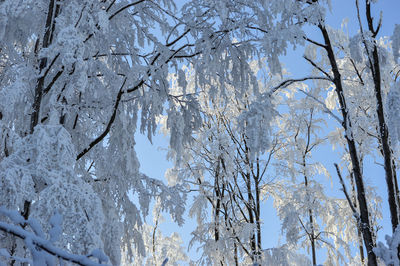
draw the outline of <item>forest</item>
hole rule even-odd
[[[80,0],[0,0],[0,265],[248,265],[259,266],[298,265],[400,265],[400,194],[397,176],[400,165],[400,24],[396,24],[400,7],[398,0]],[[143,141],[152,146],[161,138],[168,141],[163,152],[142,148]],[[143,168],[144,163],[164,174],[153,175]],[[171,234],[167,227],[179,228]]]

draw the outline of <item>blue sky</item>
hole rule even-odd
[[[156,135],[153,139],[153,145],[150,144],[146,137],[140,134],[136,134],[136,150],[141,166],[140,168],[143,173],[155,178],[164,179],[164,173],[167,168],[172,167],[171,163],[166,160],[166,150],[168,146],[168,139],[161,135]],[[367,184],[374,186],[378,189],[379,194],[382,198],[383,214],[384,218],[382,221],[383,228],[380,232],[378,240],[383,241],[385,234],[391,233],[391,228],[386,196],[386,184],[384,180],[384,175],[382,167],[375,163],[373,158],[368,158],[366,162],[364,171]],[[332,0],[332,11],[328,16],[328,24],[334,28],[340,28],[343,19],[348,18],[348,24],[349,35],[353,35],[357,33],[358,29],[358,23],[355,8],[355,1],[349,0]],[[400,9],[400,0],[381,0],[375,5],[373,5],[373,13],[374,17],[379,18],[380,11],[382,11],[383,17],[383,24],[380,32],[380,36],[391,35],[395,24],[400,22],[398,13]],[[264,217],[263,234],[263,248],[267,248],[277,246],[279,242],[280,230],[280,223],[272,206],[271,202],[267,202],[263,211],[266,215]],[[294,51],[289,50],[286,56],[281,58],[284,63],[286,68],[296,77],[302,77],[307,75],[311,71],[311,66],[301,58],[304,49],[300,48]],[[342,192],[338,190],[337,180],[333,166],[333,162],[340,162],[337,151],[331,151],[329,146],[325,146],[314,155],[319,158],[324,158],[322,162],[331,174],[334,181],[334,185],[330,192],[333,195],[343,198]],[[191,221],[187,219],[185,225],[181,228],[174,224],[169,222],[164,223],[160,227],[164,234],[169,234],[175,231],[179,232],[183,238],[186,246],[191,237],[190,233],[195,227],[195,221]],[[318,34],[319,32],[314,29],[310,35],[317,40],[320,38]],[[194,259],[199,257],[194,249],[189,252],[189,256]],[[329,125],[333,127],[338,126],[332,118],[328,120]],[[285,243],[284,237],[281,237],[280,244]],[[377,156],[376,161],[381,162],[381,158]],[[364,0],[360,0],[361,7]],[[327,188],[329,189],[329,182],[327,182]],[[364,13],[360,14],[363,18]],[[150,223],[151,218],[147,219]]]

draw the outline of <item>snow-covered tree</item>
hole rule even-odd
[[[288,12],[302,17],[312,14],[310,8],[301,8],[301,3],[286,0],[277,6],[274,2],[257,1],[253,3],[237,1],[224,1],[212,2],[200,0],[189,1],[178,10],[174,2],[169,0],[157,1],[74,0],[70,1],[43,0],[39,1],[23,0],[17,2],[7,0],[0,3],[1,22],[0,27],[0,90],[1,146],[2,184],[1,193],[5,195],[1,204],[19,211],[26,220],[37,216],[45,223],[56,208],[64,212],[63,230],[67,230],[60,243],[68,249],[85,253],[93,246],[105,249],[113,264],[120,264],[120,247],[126,247],[131,256],[130,244],[143,247],[142,238],[136,228],[142,225],[144,216],[148,213],[150,199],[156,195],[161,197],[162,209],[170,211],[177,223],[182,223],[183,203],[180,187],[170,188],[138,172],[139,167],[134,148],[134,136],[140,109],[140,131],[147,134],[150,140],[156,129],[156,118],[165,112],[168,118],[167,125],[171,133],[171,148],[177,163],[182,152],[182,145],[188,141],[192,132],[201,125],[198,104],[193,94],[171,95],[167,78],[168,72],[175,69],[182,78],[178,65],[184,60],[191,60],[196,70],[196,84],[205,85],[213,78],[240,84],[242,95],[249,84],[257,85],[255,77],[249,70],[248,59],[254,56],[266,56],[273,72],[278,73],[280,68],[277,56],[284,53],[288,42],[300,42],[301,25],[294,24],[291,17],[281,16],[281,23],[277,24],[276,15]],[[12,253],[16,250],[13,243],[6,241],[1,244]],[[135,205],[129,198],[130,193],[138,195],[139,203]],[[215,87],[209,92],[210,99],[215,92],[225,90]],[[67,226],[75,223],[75,233],[70,232]],[[185,79],[179,78],[179,82],[185,84]]]
[[[389,62],[387,48],[383,48],[384,44],[379,44],[376,38],[380,28],[380,21],[377,26],[373,25],[371,13],[371,1],[365,1],[366,17],[368,25],[368,29],[364,31],[360,16],[359,1],[355,2],[360,29],[360,33],[350,39],[340,30],[335,30],[329,27],[323,19],[322,13],[321,20],[314,24],[319,30],[322,36],[322,41],[320,42],[305,37],[313,48],[304,57],[313,67],[315,72],[319,72],[327,77],[330,83],[319,85],[326,88],[333,87],[338,104],[335,103],[332,109],[336,109],[341,117],[340,120],[348,151],[351,174],[354,178],[357,197],[358,210],[355,214],[359,219],[359,228],[362,233],[367,253],[369,265],[377,265],[377,260],[373,249],[375,245],[375,239],[371,217],[362,169],[362,155],[366,147],[370,148],[371,141],[364,141],[362,137],[370,134],[370,128],[378,129],[371,136],[376,136],[379,144],[378,150],[382,153],[384,160],[389,202],[391,212],[393,231],[398,225],[398,211],[396,205],[398,190],[391,149],[384,109],[385,82],[390,85],[392,78],[382,79],[383,66]],[[321,57],[316,56],[315,49],[320,49]],[[318,1],[306,3],[312,5],[320,5]],[[390,71],[386,70],[384,75],[389,75]],[[360,116],[360,111],[364,111],[364,116]],[[367,126],[361,124],[367,122]],[[375,98],[375,102],[370,101]]]
[[[139,108],[142,116],[141,130],[153,134],[155,127],[155,117],[163,111],[165,101],[177,99],[170,98],[163,79],[173,58],[190,54],[185,48],[191,46],[177,43],[187,32],[178,30],[177,21],[171,13],[175,7],[172,1],[156,3],[149,1],[50,1],[1,1],[0,6],[2,21],[0,28],[1,72],[0,106],[1,120],[1,204],[20,212],[26,220],[35,217],[45,224],[55,211],[59,210],[63,216],[63,235],[57,244],[73,252],[87,254],[93,247],[104,249],[114,265],[120,263],[120,248],[125,246],[131,256],[132,242],[138,247],[143,247],[140,232],[135,229],[143,224],[143,216],[147,215],[151,197],[158,195],[162,200],[162,209],[170,211],[177,222],[182,224],[183,202],[179,188],[170,188],[157,181],[138,173],[139,164],[134,151],[134,138]],[[7,241],[1,241],[1,247],[7,249],[11,256],[28,256],[18,240],[6,234]],[[187,111],[184,128],[189,129],[194,126],[192,109]],[[134,204],[129,197],[130,192],[139,196],[139,205]],[[152,29],[163,33],[157,39],[152,33]],[[175,123],[184,113],[175,111]],[[183,126],[172,122],[171,127]],[[186,100],[185,95],[178,100]]]
[[[0,6],[0,205],[5,208],[1,215],[0,260],[14,263],[18,260],[39,264],[36,249],[46,249],[43,256],[64,250],[66,255],[77,254],[104,259],[99,251],[103,249],[111,264],[120,265],[122,252],[126,263],[132,261],[135,254],[144,259],[148,240],[142,236],[149,228],[144,219],[149,213],[152,200],[157,199],[159,211],[167,211],[178,224],[183,224],[188,179],[199,192],[191,211],[199,222],[193,239],[202,243],[205,262],[224,263],[261,263],[265,257],[297,258],[292,248],[264,250],[261,239],[260,204],[268,189],[266,182],[271,157],[282,144],[270,125],[275,114],[273,97],[280,89],[300,81],[315,80],[313,92],[302,90],[324,112],[335,118],[342,127],[329,137],[342,140],[345,153],[341,166],[348,169],[357,199],[348,199],[349,207],[361,233],[370,266],[378,264],[373,249],[376,245],[375,222],[370,190],[365,186],[362,168],[364,156],[383,153],[393,234],[399,222],[399,197],[396,172],[397,158],[398,109],[384,108],[384,103],[398,103],[398,66],[400,30],[397,25],[391,42],[379,39],[380,22],[374,26],[371,10],[372,1],[365,0],[367,28],[360,22],[360,33],[350,38],[326,24],[326,13],[330,5],[330,0],[258,0],[252,1],[230,0],[188,0],[183,3],[171,0],[1,0]],[[169,155],[176,167],[167,174],[169,184],[140,173],[134,138],[136,131],[146,134],[151,141],[161,120],[170,136]],[[289,49],[307,43],[305,58],[314,68],[308,77],[293,78],[284,71],[278,58]],[[57,227],[63,231],[58,238],[45,247],[38,242],[50,237],[54,219],[59,214]],[[322,42],[311,39],[303,29],[306,24],[321,32]],[[321,207],[305,205],[301,196],[297,201],[313,217]],[[307,173],[300,191],[306,191],[314,185]],[[170,249],[178,246],[178,238],[174,236]],[[209,219],[205,219],[205,209],[212,211]],[[165,263],[159,257],[148,263]],[[20,216],[10,214],[9,209],[18,212]],[[36,232],[36,228],[42,228],[43,234]],[[72,261],[60,255],[60,260]],[[265,70],[264,76],[257,70]]]
[[[293,88],[282,97],[287,99],[281,102],[286,104],[288,110],[278,117],[279,135],[283,144],[281,148],[277,153],[275,158],[280,181],[273,192],[275,207],[282,222],[282,230],[286,235],[287,242],[291,245],[298,245],[307,249],[310,254],[312,265],[318,265],[317,249],[325,249],[328,255],[325,263],[335,265],[352,262],[351,244],[357,239],[356,223],[353,222],[352,213],[345,200],[332,197],[326,195],[326,188],[322,185],[323,181],[331,178],[330,174],[321,162],[312,155],[327,139],[323,130],[327,125],[321,115],[322,105],[309,96],[303,97],[295,94],[297,88]],[[304,83],[302,87],[312,94]]]
[[[135,258],[135,264],[140,265],[161,265],[164,263],[169,263],[166,265],[178,265],[183,262],[188,263],[189,261],[188,257],[185,252],[186,248],[182,244],[181,236],[176,231],[169,236],[164,236],[159,227],[165,220],[161,211],[161,202],[156,200],[155,205],[154,203],[152,214],[153,218],[152,225],[147,223],[142,226],[140,230],[143,236],[143,239],[146,252],[145,256],[139,253]],[[125,264],[129,264],[129,260],[128,262]]]
[[[196,219],[198,224],[196,229],[193,233],[193,242],[198,242],[203,251],[202,261],[207,263],[240,264],[246,262],[258,263],[262,262],[261,215],[262,200],[266,197],[268,182],[266,170],[277,147],[276,143],[270,144],[269,126],[273,113],[272,105],[267,103],[268,99],[265,99],[265,104],[258,118],[255,110],[248,110],[247,106],[252,102],[257,101],[257,89],[266,90],[260,83],[258,87],[250,86],[242,97],[241,89],[227,83],[221,84],[216,80],[208,86],[204,86],[199,96],[199,101],[203,115],[203,126],[194,133],[193,140],[186,148],[185,161],[181,161],[181,167],[169,170],[168,177],[171,181],[188,183],[192,184],[191,190],[198,192],[194,195],[194,203],[190,210],[190,214]],[[186,87],[187,92],[193,91],[194,82],[194,74],[193,69],[185,67],[188,83]],[[211,93],[212,86],[224,86],[227,96],[217,93],[210,102],[208,95]],[[181,94],[184,88],[180,86],[178,77],[171,77],[171,84],[176,90],[176,94]],[[256,61],[249,65],[257,73],[259,68]],[[258,149],[262,148],[269,151],[267,155],[263,155]]]

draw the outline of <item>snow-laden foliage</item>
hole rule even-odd
[[[152,214],[153,218],[152,225],[146,223],[140,230],[143,236],[144,244],[146,251],[146,255],[136,254],[138,255],[135,260],[135,264],[140,265],[161,265],[165,262],[166,265],[178,265],[183,262],[187,263],[189,260],[185,252],[185,248],[182,246],[183,242],[180,236],[176,231],[169,236],[164,236],[159,227],[166,221],[161,212],[161,201],[159,198],[154,205]]]
[[[109,262],[109,258],[99,249],[95,249],[85,255],[77,255],[69,253],[62,249],[58,248],[55,244],[61,237],[63,233],[62,226],[63,218],[58,211],[55,211],[53,216],[48,220],[51,227],[45,234],[39,221],[34,218],[25,219],[19,212],[9,210],[1,206],[0,214],[8,222],[0,222],[0,226],[1,230],[17,238],[18,241],[23,241],[26,247],[22,256],[16,256],[14,249],[14,254],[10,254],[8,250],[4,248],[0,249],[0,261],[15,263],[28,263],[31,265],[58,265],[66,262],[70,262],[81,265],[104,265],[103,263]],[[15,240],[13,248],[17,249],[17,243]],[[32,259],[27,259],[29,252]]]
[[[391,265],[396,266],[400,265],[400,262],[398,256],[398,247],[400,244],[400,231],[398,227],[393,234],[392,236],[387,235],[385,236],[386,244],[382,243],[383,242],[378,242],[377,247],[374,248],[374,251],[379,258],[381,258],[385,265]]]
[[[17,149],[9,156],[3,159],[0,164],[2,189],[1,194],[3,205],[10,209],[23,211],[27,202],[31,202],[29,209],[30,217],[41,224],[50,226],[56,222],[50,219],[55,212],[60,213],[63,217],[62,233],[57,242],[59,246],[68,249],[74,253],[87,253],[91,250],[98,248],[103,249],[102,234],[102,229],[105,221],[102,210],[101,201],[90,185],[82,181],[74,172],[75,150],[69,134],[64,127],[57,125],[39,125],[32,134],[20,139],[16,145]],[[0,245],[5,248],[15,245],[15,238],[10,235]],[[72,247],[70,243],[76,243]],[[50,220],[50,224],[46,222]],[[43,228],[49,230],[51,228]]]
[[[183,252],[171,253],[171,249],[181,249],[179,236],[165,237],[157,233],[157,222],[151,227],[144,222],[156,198],[158,213],[168,212],[176,223],[183,225],[187,190],[198,190],[188,214],[198,221],[191,243],[198,243],[202,251],[200,264],[241,264],[308,263],[293,250],[297,243],[307,247],[314,244],[298,234],[302,231],[328,249],[328,264],[357,263],[352,257],[363,260],[363,247],[369,250],[374,246],[380,213],[379,200],[370,186],[364,186],[363,162],[369,156],[383,155],[391,209],[392,226],[396,226],[398,192],[396,178],[396,148],[398,111],[390,106],[398,102],[397,85],[392,81],[398,79],[399,26],[395,27],[393,38],[379,38],[379,26],[375,25],[369,11],[373,1],[365,1],[367,27],[361,26],[357,35],[347,36],[344,29],[334,29],[327,25],[326,13],[331,7],[330,0],[254,0],[188,0],[183,3],[171,0],[70,0],[2,0],[0,8],[0,205],[19,214],[39,238],[48,237],[52,247],[70,254],[87,254],[101,260],[108,257],[113,265],[135,261],[165,265],[185,258]],[[325,113],[338,122],[340,127],[332,130],[322,125],[331,144],[341,152],[341,167],[349,172],[347,178],[353,188],[345,200],[326,196],[316,176],[329,175],[321,162],[314,161],[309,144],[316,147],[323,142],[317,127],[307,125],[307,114],[304,109],[316,111],[316,124]],[[175,167],[166,173],[168,184],[140,173],[134,137],[138,130],[152,140],[159,122],[170,137],[169,156]],[[273,196],[290,248],[265,249],[262,245],[261,205],[269,196]],[[16,237],[2,229],[0,254],[6,263],[9,259],[25,263],[41,259],[50,260],[49,251],[37,253],[33,238]],[[309,44],[303,57],[312,65],[310,76],[293,80],[278,59],[290,49]],[[279,91],[288,86],[287,95],[295,97],[285,103],[287,114],[277,113],[283,98]],[[322,43],[310,39],[303,26],[322,34]],[[354,256],[348,246],[356,241],[360,246],[360,257]],[[14,229],[23,234],[33,234],[20,223]],[[374,255],[369,251],[368,262],[374,264]],[[307,101],[297,101],[299,94],[306,96]],[[153,229],[153,241],[145,235]],[[314,83],[303,84],[297,82],[312,79]],[[10,226],[6,216],[0,222]],[[154,237],[165,243],[155,245]],[[279,178],[270,183],[270,177]]]
[[[310,265],[310,260],[305,257],[304,255],[300,254],[298,254],[287,246],[281,246],[283,247],[269,249],[264,251],[265,262],[266,263],[262,265],[269,266],[282,265],[286,265],[303,266]]]
[[[59,242],[59,246],[76,253],[87,252],[95,247],[105,250],[113,264],[120,264],[121,246],[131,250],[133,243],[139,247],[142,240],[140,232],[136,229],[143,224],[143,216],[147,215],[151,199],[156,195],[161,197],[163,210],[170,211],[177,222],[182,224],[183,200],[180,188],[169,188],[162,183],[139,173],[139,167],[134,148],[134,137],[139,109],[142,117],[141,130],[153,134],[156,126],[155,118],[163,112],[165,102],[170,100],[164,81],[168,66],[180,44],[176,44],[179,31],[174,30],[175,22],[168,13],[175,8],[172,1],[157,3],[146,1],[49,1],[1,1],[0,8],[2,16],[0,45],[1,55],[0,79],[1,167],[1,205],[20,211],[26,217],[36,217],[44,226],[56,209],[64,216],[63,237]],[[22,249],[19,243],[15,250],[12,236],[7,236],[8,241],[2,241],[2,246],[19,256]],[[184,121],[189,129],[195,128],[197,124],[190,124],[196,112],[194,108],[187,111]],[[159,40],[152,35],[151,30],[163,31]],[[138,196],[139,202],[134,204],[129,197],[132,193]],[[169,127],[182,126],[175,121]],[[176,115],[177,121],[183,113],[177,111]],[[174,146],[178,151],[181,143],[177,142]]]
[[[207,96],[211,101],[216,95],[227,98],[225,88],[211,85],[217,79],[220,84],[231,83],[240,88],[238,97],[244,98],[248,86],[257,87],[257,80],[248,63],[252,57],[260,58],[265,56],[273,73],[281,72],[278,56],[285,53],[288,43],[302,43],[302,21],[319,21],[323,8],[318,5],[305,5],[301,2],[286,0],[279,4],[272,1],[188,1],[179,11],[172,0],[154,1],[97,1],[79,0],[65,1],[47,0],[35,1],[25,0],[17,1],[5,0],[0,3],[1,24],[0,29],[0,97],[2,179],[4,183],[0,193],[5,195],[2,204],[20,211],[25,216],[39,217],[44,224],[54,208],[60,208],[61,215],[72,221],[66,229],[64,248],[79,251],[96,246],[105,249],[113,264],[120,264],[120,247],[126,248],[128,256],[134,255],[131,248],[134,244],[142,254],[143,240],[139,231],[148,212],[150,201],[156,195],[162,197],[162,209],[170,212],[176,222],[182,223],[183,205],[182,186],[170,188],[159,181],[140,174],[136,156],[134,136],[139,119],[141,133],[147,133],[150,140],[156,129],[158,116],[167,115],[167,127],[171,135],[171,153],[176,163],[180,162],[184,145],[190,141],[192,132],[201,126],[200,106],[195,96],[200,88],[210,86]],[[254,154],[261,153],[268,137],[269,106],[266,101],[257,114],[249,113],[243,117],[242,127],[262,123],[262,127],[248,128],[246,133],[256,140],[250,144]],[[179,69],[182,60],[191,60],[196,73],[194,92],[177,95],[170,91],[168,72],[175,69],[179,74],[179,83],[185,87],[185,77]],[[54,138],[42,145],[55,145],[68,142],[63,150],[36,150],[32,147],[39,144],[40,134],[44,134],[43,141]],[[39,124],[62,127],[61,134],[49,133]],[[136,204],[131,201],[130,194],[139,199]],[[12,250],[12,243],[6,247]]]
[[[313,155],[318,148],[323,145],[327,138],[323,136],[323,127],[326,126],[325,121],[319,117],[318,113],[324,110],[321,105],[308,96],[294,99],[295,88],[291,88],[286,94],[281,95],[280,103],[286,103],[289,110],[283,114],[277,117],[278,129],[277,134],[280,138],[283,146],[276,154],[276,166],[282,176],[273,190],[274,205],[282,222],[282,232],[286,235],[286,240],[289,245],[298,245],[306,248],[311,258],[316,257],[314,264],[318,262],[316,250],[322,248],[326,249],[329,255],[325,263],[342,264],[347,258],[351,258],[351,243],[357,239],[356,223],[352,219],[352,213],[347,207],[346,202],[340,199],[327,196],[322,183],[323,181],[331,178],[330,174],[325,167]]]
[[[251,103],[261,101],[260,92],[266,92],[267,87],[260,83],[255,86],[248,87],[244,93],[241,88],[226,82],[221,84],[219,79],[215,79],[211,84],[203,86],[198,98],[203,116],[203,126],[195,133],[191,142],[185,149],[186,155],[178,167],[171,169],[167,172],[167,179],[172,183],[191,183],[198,192],[190,209],[189,215],[197,221],[197,227],[193,233],[192,244],[198,244],[202,250],[202,256],[199,263],[211,264],[222,263],[258,263],[262,262],[261,241],[261,223],[260,218],[261,202],[264,195],[262,191],[267,181],[263,171],[268,164],[268,159],[263,155],[266,151],[270,152],[274,149],[269,132],[270,126],[274,113],[273,103],[267,98],[262,100],[259,110],[250,110],[246,107]],[[179,76],[171,76],[171,83],[177,95],[184,93],[193,93],[195,84],[195,73],[192,68],[182,67],[187,80],[186,88],[182,87]],[[251,62],[250,66],[255,75],[263,75],[257,62]],[[209,96],[212,92],[213,87],[224,87],[223,91],[217,92],[210,101]]]

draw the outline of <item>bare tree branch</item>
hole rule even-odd
[[[325,71],[313,61],[307,57],[305,56],[302,57],[306,60],[313,66],[325,75],[329,80],[333,81],[334,79]]]

